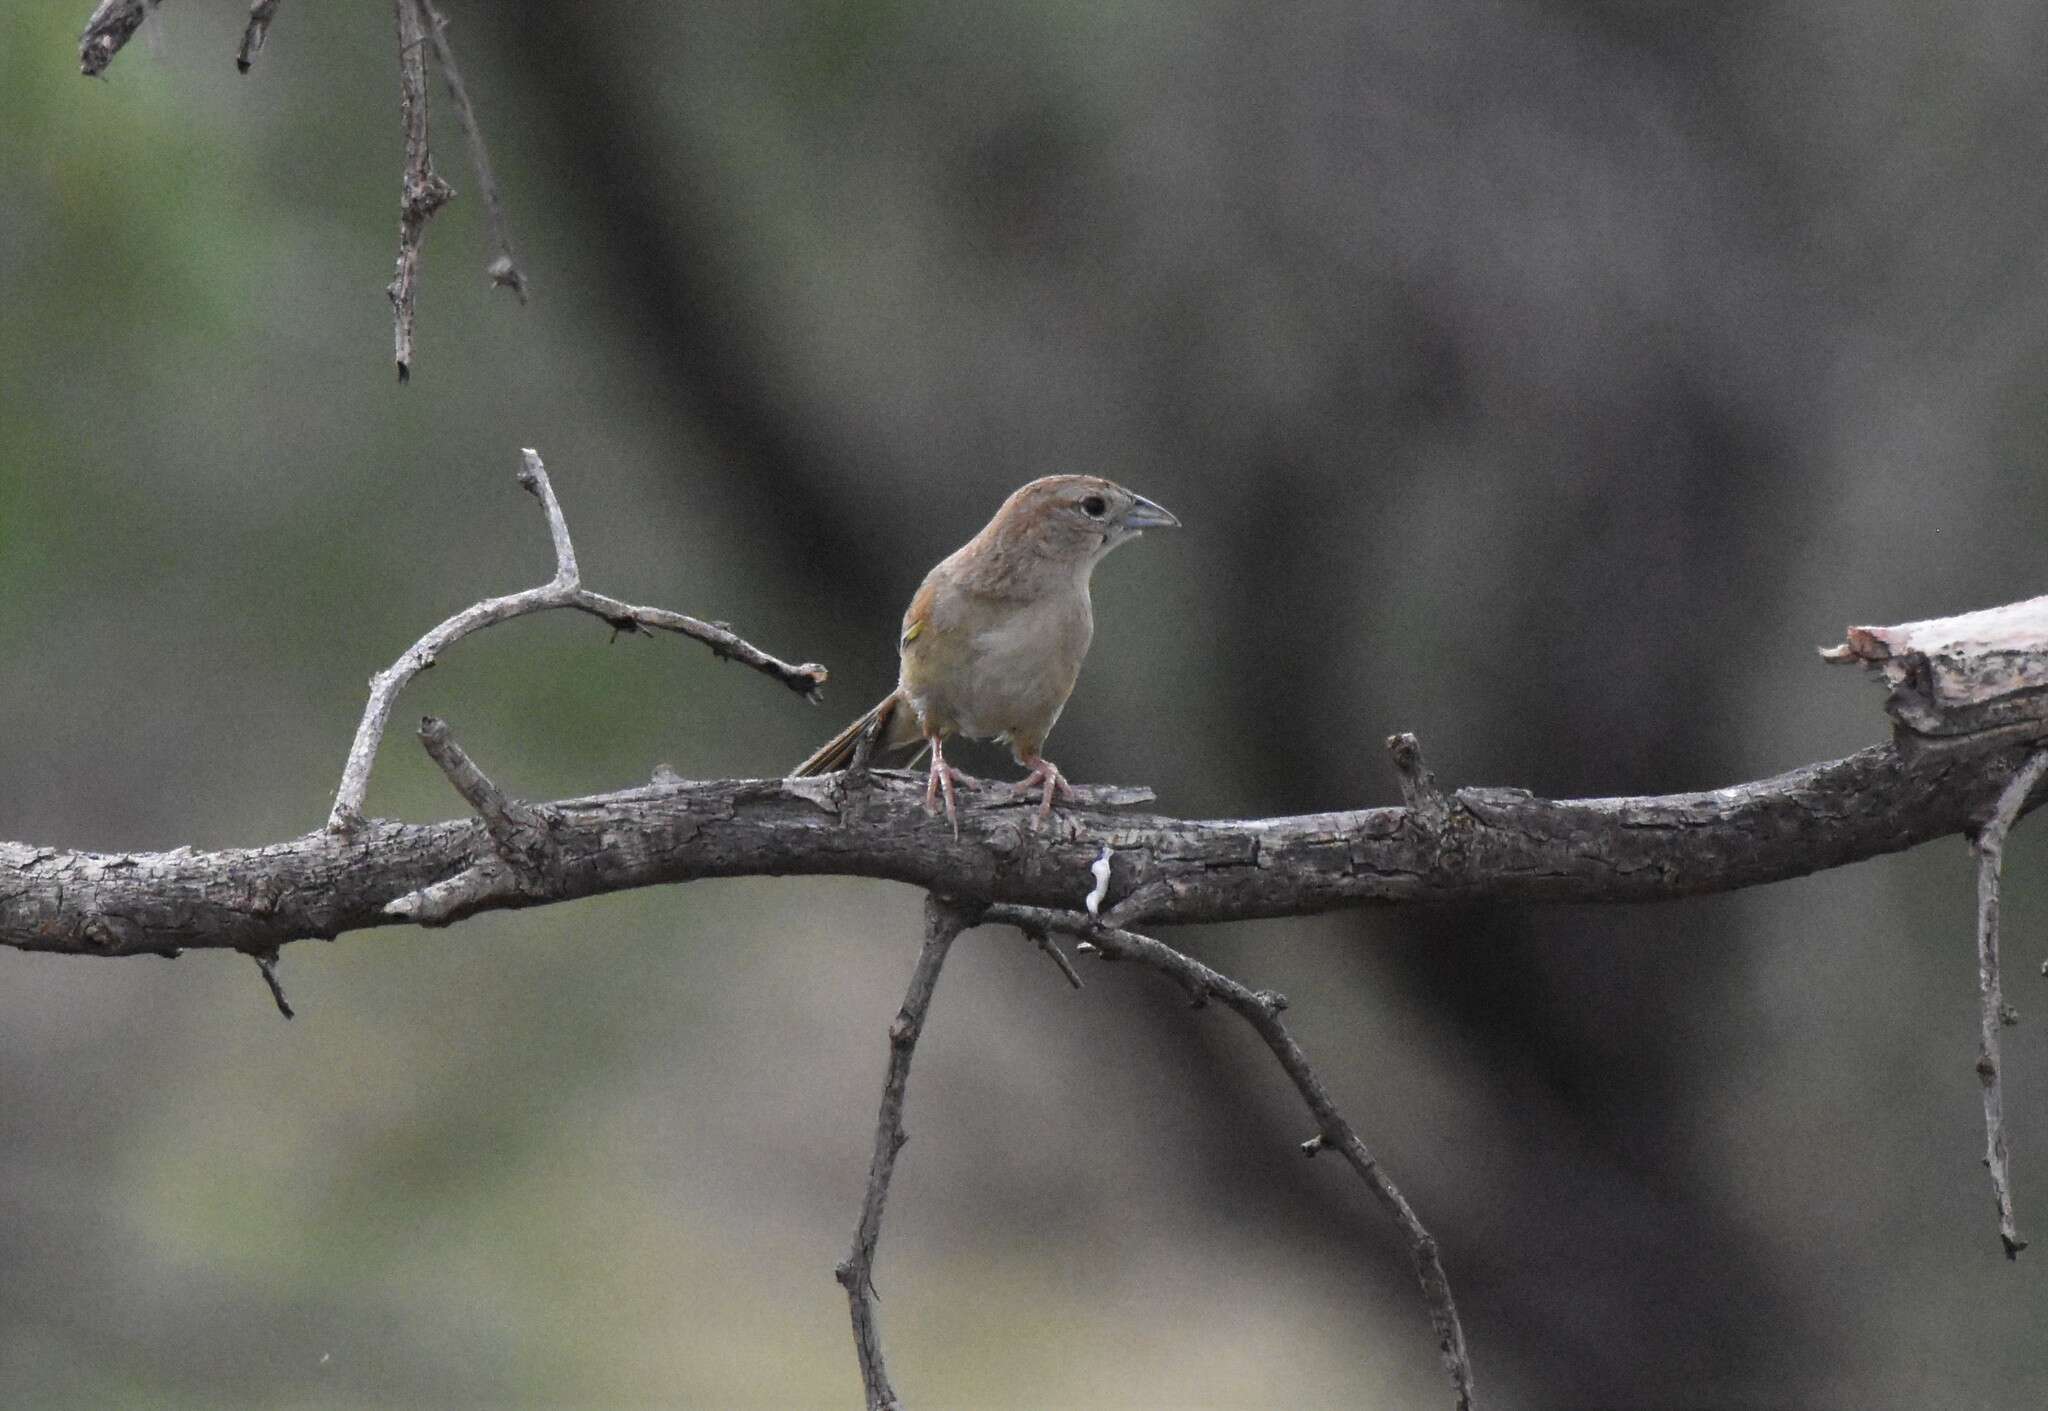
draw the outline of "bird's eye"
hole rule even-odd
[[[1107,507],[1105,499],[1098,495],[1090,495],[1080,501],[1080,506],[1086,514],[1093,518],[1100,518],[1105,514]]]

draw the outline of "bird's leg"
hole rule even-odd
[[[931,756],[924,809],[929,813],[935,812],[939,796],[943,794],[946,815],[951,823],[956,837],[959,831],[955,786],[964,779],[957,771],[947,766],[944,760],[941,736],[929,736]]]
[[[1056,791],[1062,799],[1071,801],[1075,796],[1072,788],[1056,766],[1038,754],[1019,752],[1018,762],[1030,770],[1028,776],[1014,787],[1018,796],[1026,796],[1042,786],[1042,796],[1037,818],[1041,822],[1050,816]]]

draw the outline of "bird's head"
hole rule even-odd
[[[986,531],[999,540],[1050,558],[1091,567],[1107,552],[1150,528],[1179,527],[1179,519],[1160,505],[1105,478],[1085,475],[1057,475],[1034,480],[1012,493]]]

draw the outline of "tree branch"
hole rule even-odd
[[[267,38],[268,31],[281,0],[253,0],[243,38],[236,54],[236,64],[239,71],[245,74],[249,72],[255,56],[262,48]]]
[[[402,176],[401,223],[395,276],[387,292],[393,306],[395,358],[399,382],[408,382],[413,358],[416,289],[422,243],[427,222],[456,192],[433,171],[429,137],[429,113],[425,74],[425,39],[418,0],[394,0],[401,86],[401,113],[405,134],[405,154]]]
[[[541,502],[556,556],[556,576],[540,587],[481,601],[438,624],[370,682],[370,696],[352,744],[326,827],[347,833],[363,826],[362,808],[372,766],[400,690],[421,672],[435,665],[441,653],[464,637],[487,626],[537,612],[567,608],[597,616],[619,631],[667,631],[705,642],[720,659],[736,659],[813,699],[829,674],[817,662],[793,666],[758,650],[725,627],[664,610],[631,605],[584,589],[567,523],[539,454],[530,448],[523,450],[518,482]]]
[[[2003,1125],[2000,1062],[2000,1030],[2012,1019],[2003,1002],[1999,958],[2002,856],[2004,843],[2025,803],[2048,769],[2048,750],[2040,750],[2024,761],[2001,793],[1989,819],[1972,838],[1977,860],[1977,932],[1981,1014],[1979,1073],[1982,1090],[1986,1135],[1985,1164],[1989,1172],[1998,1212],[2000,1235],[2008,1259],[2015,1259],[2027,1242],[2018,1235],[2011,1191],[2007,1147]]]
[[[427,38],[433,47],[435,59],[467,137],[474,170],[485,205],[490,243],[494,253],[486,268],[495,286],[511,288],[523,305],[526,301],[526,280],[514,257],[504,214],[502,198],[492,170],[485,141],[446,34],[447,22],[430,0],[417,0]]]
[[[982,795],[963,800],[960,838],[922,810],[922,781],[902,771],[871,770],[857,797],[835,778],[684,782],[668,776],[647,787],[544,804],[562,860],[545,897],[500,885],[478,896],[473,910],[521,907],[701,878],[759,875],[840,875],[888,879],[983,901],[1073,909],[1096,886],[1090,867],[1105,845],[1113,853],[1110,922],[1120,926],[1244,920],[1371,904],[1487,900],[1637,902],[1732,890],[1824,870],[1979,828],[2032,746],[1995,743],[1980,751],[1905,759],[1890,745],[1718,792],[1553,802],[1514,790],[1462,788],[1447,796],[1449,846],[1408,809],[1392,807],[1254,820],[1195,820],[1108,811],[1132,791],[1084,787],[1041,836],[1032,836],[1019,802]],[[77,954],[147,954],[183,947],[252,950],[411,919],[389,904],[465,871],[489,839],[473,819],[418,825],[368,821],[267,846],[206,852],[95,854],[0,842],[0,945]]]
[[[1434,1238],[1340,1112],[1308,1058],[1278,1016],[1288,1007],[1285,997],[1266,991],[1254,991],[1156,939],[1101,924],[1086,913],[1020,906],[994,906],[981,915],[981,924],[1015,925],[1032,937],[1054,930],[1081,938],[1107,958],[1138,961],[1171,977],[1199,999],[1217,998],[1244,1019],[1270,1048],[1317,1121],[1317,1133],[1301,1146],[1307,1156],[1332,1147],[1342,1154],[1406,1237],[1458,1411],[1471,1411],[1474,1405],[1471,1369],[1464,1334]]]
[[[847,1258],[836,1267],[835,1276],[848,1293],[856,1348],[868,1411],[898,1411],[900,1404],[887,1375],[874,1306],[873,1265],[886,1200],[897,1154],[909,1139],[901,1121],[911,1060],[926,1018],[944,960],[954,940],[974,919],[977,910],[930,894],[925,902],[925,936],[901,1009],[889,1029],[890,1053],[878,1118],[870,1174],[853,1245]]]
[[[99,77],[146,20],[155,0],[100,0],[89,17],[87,25],[81,35],[79,52],[81,73],[88,77]]]

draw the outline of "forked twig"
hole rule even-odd
[[[1154,938],[1102,924],[1084,913],[1017,905],[995,905],[983,912],[979,924],[1010,924],[1030,933],[1058,932],[1084,939],[1103,957],[1137,961],[1168,975],[1196,996],[1216,998],[1245,1020],[1274,1053],[1316,1120],[1318,1132],[1302,1145],[1309,1156],[1333,1148],[1342,1154],[1406,1237],[1458,1411],[1471,1411],[1475,1404],[1471,1368],[1464,1335],[1435,1239],[1341,1113],[1304,1052],[1278,1016],[1287,1007],[1285,998],[1268,991],[1254,991]]]
[[[2007,1145],[2003,1125],[2000,1061],[2000,1030],[2010,1020],[2002,996],[1999,951],[2003,844],[2031,793],[2048,770],[2048,748],[2028,756],[2001,793],[1991,816],[1971,840],[1977,859],[1977,931],[1980,995],[1980,1054],[1976,1067],[1981,1082],[1986,1134],[1985,1164],[1990,1174],[1998,1214],[2000,1237],[2008,1259],[2015,1259],[2028,1242],[2018,1235],[2011,1191]]]
[[[591,614],[624,631],[668,631],[704,642],[719,658],[738,660],[812,699],[828,677],[825,667],[816,663],[792,665],[764,653],[722,626],[662,609],[635,606],[583,588],[568,527],[539,454],[530,448],[523,450],[519,482],[541,502],[556,555],[556,575],[547,583],[524,591],[480,601],[438,624],[371,680],[370,695],[352,744],[326,825],[330,831],[350,831],[360,826],[370,772],[399,693],[413,678],[436,663],[440,654],[459,640],[484,627],[534,613],[567,608]]]

